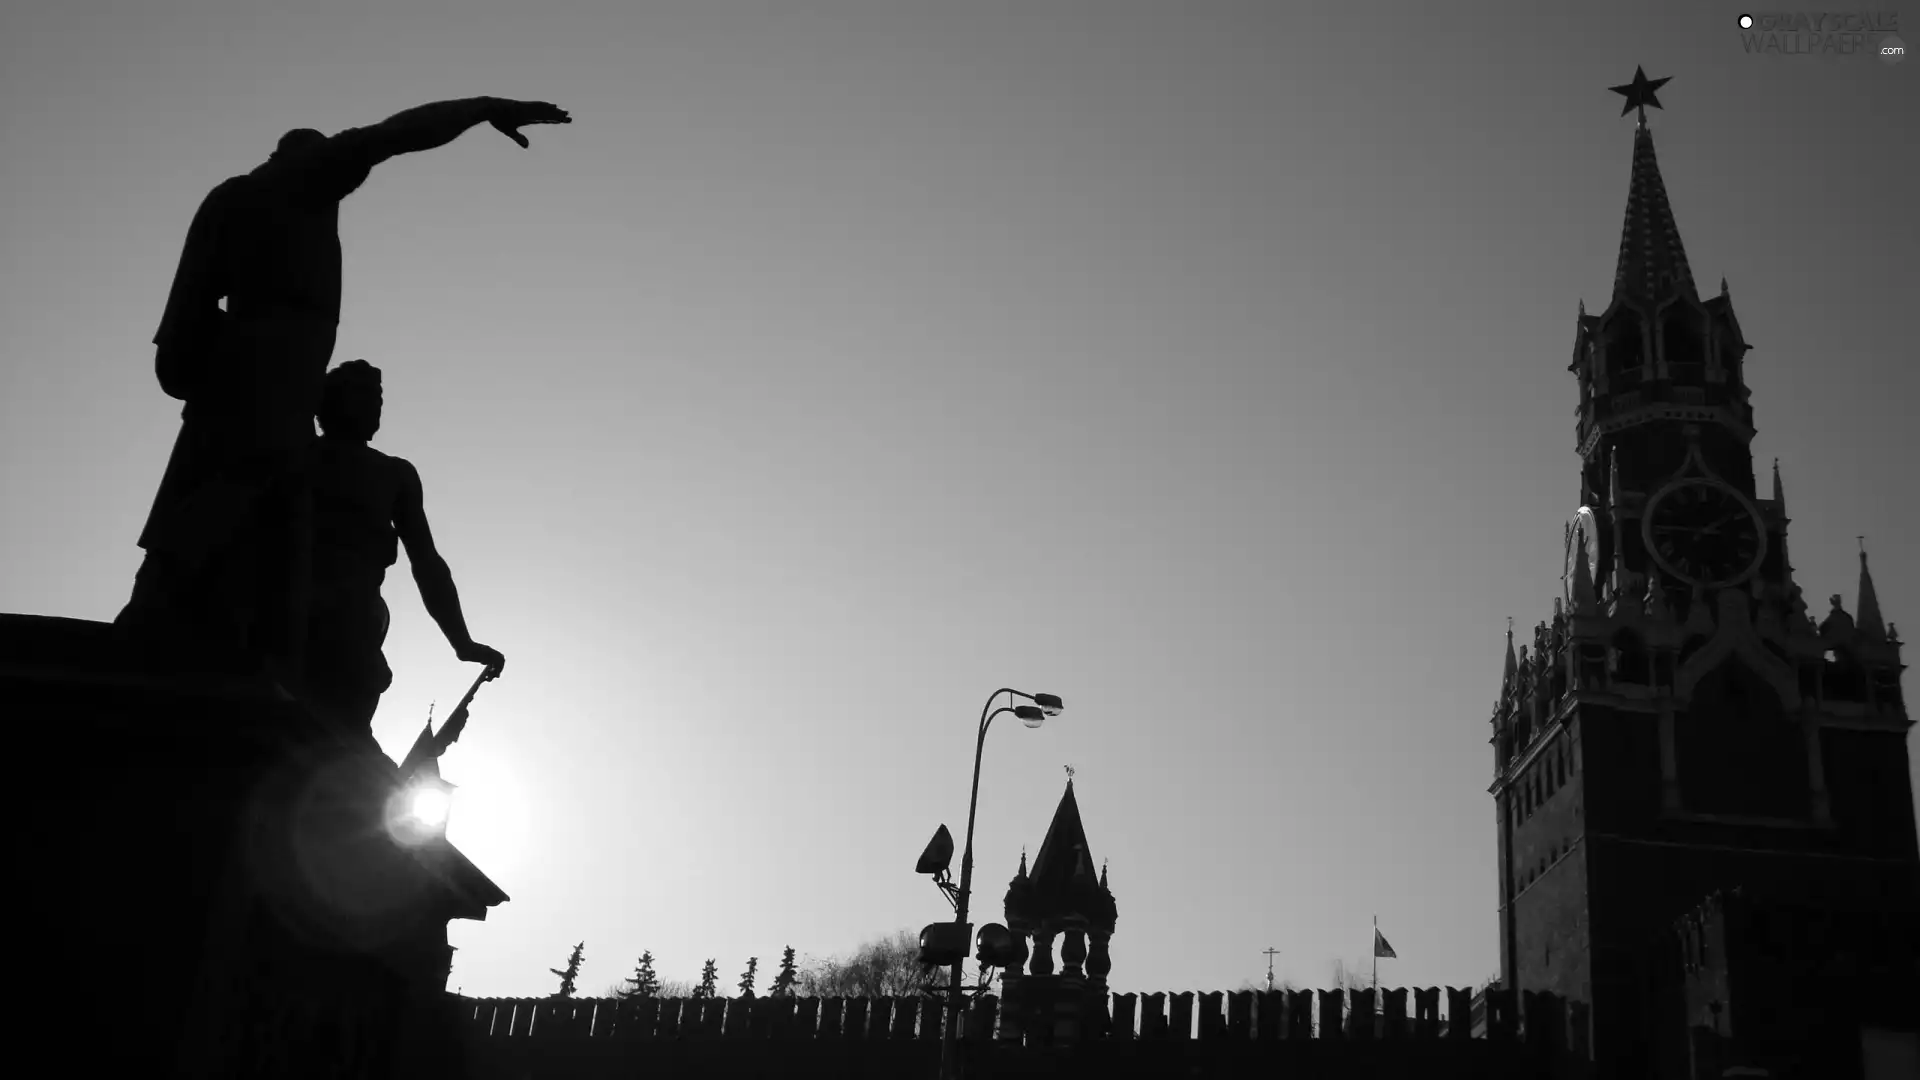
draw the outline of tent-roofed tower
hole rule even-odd
[[[1026,974],[1010,968],[1002,978],[1009,1013],[1032,1024],[1049,1012],[1058,1022],[1042,1026],[1062,1042],[1078,1038],[1081,1016],[1098,1023],[1106,1017],[1107,976],[1111,969],[1109,945],[1118,914],[1103,866],[1097,875],[1071,776],[1029,872],[1025,855],[1005,897],[1006,925],[1016,936],[1033,941]],[[1064,937],[1061,949],[1062,972],[1055,974],[1052,950],[1055,937]]]

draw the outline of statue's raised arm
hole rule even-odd
[[[285,135],[275,156],[293,170],[315,174],[331,182],[321,184],[328,194],[340,199],[360,185],[372,168],[397,155],[420,152],[447,145],[469,129],[484,123],[492,126],[526,149],[531,144],[520,129],[528,125],[572,123],[568,112],[551,103],[522,101],[493,97],[476,97],[428,104],[409,109],[371,126],[345,130],[329,138],[311,129],[296,130]]]
[[[432,149],[446,145],[472,127],[486,122],[525,148],[530,144],[519,129],[529,125],[571,123],[568,112],[551,103],[522,101],[493,97],[481,97],[428,104],[408,109],[372,126],[344,131],[326,141],[337,153],[354,155],[369,168],[393,156]]]

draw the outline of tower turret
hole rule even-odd
[[[1024,861],[1005,900],[1006,925],[1016,936],[1033,940],[1027,974],[1008,969],[1002,976],[1006,1010],[1017,1028],[1042,1041],[1069,1042],[1079,1039],[1087,1024],[1106,1023],[1107,976],[1111,969],[1109,944],[1117,919],[1117,909],[1103,869],[1096,875],[1071,777],[1028,873]],[[1062,971],[1055,975],[1051,945],[1056,936],[1064,937],[1061,950]]]

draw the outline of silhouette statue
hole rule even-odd
[[[381,651],[390,615],[379,591],[403,544],[424,604],[461,660],[485,664],[488,678],[503,670],[504,655],[470,637],[450,568],[437,551],[424,510],[421,480],[413,464],[367,445],[380,426],[383,398],[380,370],[362,359],[341,364],[325,375],[318,420],[322,429],[312,476],[313,506],[312,587],[305,685],[309,701],[358,729],[369,725],[380,696],[393,679]]]
[[[490,124],[524,148],[523,125],[571,122],[566,112],[551,104],[485,97],[423,105],[371,126],[328,136],[307,128],[288,132],[265,163],[212,189],[193,218],[158,333],[155,369],[163,391],[184,403],[181,428],[138,544],[147,552],[118,625],[155,641],[200,640],[243,650],[291,689],[299,685],[307,626],[313,422],[340,315],[342,257],[337,225],[339,203],[361,185],[375,166],[396,155],[440,147],[481,122]]]

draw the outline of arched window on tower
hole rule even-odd
[[[1616,312],[1605,332],[1606,365],[1609,378],[1609,389],[1616,392],[1636,388],[1646,375],[1645,343],[1640,318],[1632,311],[1624,308]]]
[[[1580,644],[1579,651],[1579,661],[1580,665],[1579,678],[1581,685],[1589,687],[1596,687],[1602,683],[1606,670],[1608,649],[1597,641]]]
[[[1811,807],[1805,734],[1796,718],[1786,711],[1774,687],[1735,658],[1706,673],[1695,687],[1691,702],[1675,722],[1676,765],[1684,806],[1693,811],[1804,820]]]
[[[1899,711],[1902,707],[1900,673],[1899,669],[1883,667],[1875,670],[1873,676],[1874,700],[1882,711]]]
[[[1661,329],[1661,345],[1670,375],[1675,382],[1696,385],[1704,383],[1705,355],[1700,314],[1685,304],[1681,303],[1668,310],[1664,317]]]
[[[1866,674],[1862,666],[1849,649],[1842,647],[1830,651],[1823,665],[1822,678],[1823,699],[1831,701],[1862,702],[1866,700]]]
[[[1651,681],[1650,656],[1639,635],[1626,627],[1616,632],[1610,642],[1611,676],[1616,683],[1635,685],[1649,685]]]

